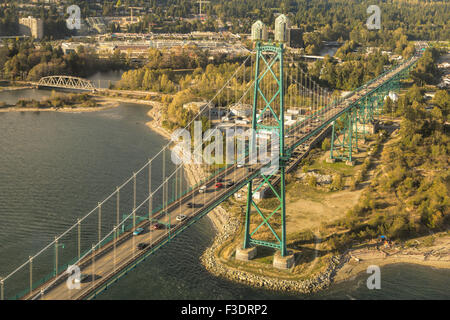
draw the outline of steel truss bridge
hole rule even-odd
[[[50,76],[44,77],[39,80],[36,85],[39,87],[44,87],[61,88],[68,89],[87,90],[92,91],[97,89],[92,82],[92,81],[77,77],[69,76],[56,75],[54,76]]]
[[[400,81],[406,77],[419,58],[417,55],[387,71],[344,97],[338,97],[322,88],[300,68],[291,64],[283,64],[284,46],[262,45],[258,43],[255,50],[217,91],[210,102],[220,106],[227,106],[232,103],[252,105],[252,128],[259,132],[275,131],[279,138],[279,151],[275,154],[280,164],[273,171],[266,170],[269,164],[259,163],[240,165],[234,162],[226,165],[196,163],[185,165],[178,163],[172,171],[166,163],[170,159],[171,143],[168,144],[86,215],[79,218],[47,245],[0,281],[1,299],[92,299],[112,285],[159,249],[171,242],[180,234],[241,189],[247,192],[243,249],[259,245],[277,249],[283,258],[288,254],[286,244],[285,179],[286,172],[308,150],[309,144],[331,126],[332,133],[330,159],[352,162],[359,142],[367,133],[366,127],[372,124],[377,116],[381,114],[385,96],[400,89]],[[41,79],[40,84],[60,87],[93,88],[92,84],[77,78],[56,76]],[[254,198],[264,188],[270,190],[279,203],[276,210],[267,215],[263,214]],[[77,285],[68,269],[72,265],[78,266],[83,276],[78,289],[72,289]],[[213,116],[207,104],[201,111],[213,125],[222,121]],[[247,163],[256,141],[248,138],[248,145],[244,156]],[[209,136],[202,137],[204,142],[216,135],[217,129]],[[195,179],[195,185],[189,185],[184,177]],[[157,162],[159,170],[151,170]],[[186,128],[191,130],[192,120]],[[145,247],[137,248],[142,242]]]

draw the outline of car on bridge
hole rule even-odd
[[[234,182],[232,181],[230,181],[226,183],[226,187],[230,187],[234,185]]]
[[[215,189],[218,189],[223,187],[223,184],[219,182],[218,181],[215,185]]]
[[[162,228],[162,225],[158,223],[155,223],[151,225],[151,230],[157,230]]]
[[[180,214],[182,215],[178,215],[176,218],[176,220],[182,222],[180,221],[184,221],[187,217],[186,215]]]
[[[188,202],[187,205],[188,208],[194,208],[195,206],[195,204],[191,202]]]
[[[141,250],[146,249],[144,248],[148,247],[149,244],[147,243],[141,242],[143,243],[139,243],[137,246],[138,249]]]
[[[144,230],[143,228],[137,228],[133,233],[134,236],[136,236],[142,233]]]
[[[203,185],[203,186],[199,188],[199,193],[203,193],[206,192],[206,187],[207,189],[206,185]]]

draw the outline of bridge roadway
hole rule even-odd
[[[94,294],[102,290],[115,279],[117,275],[128,272],[128,268],[141,259],[150,251],[165,243],[182,231],[183,228],[195,222],[196,218],[202,217],[228,197],[244,186],[252,178],[258,176],[258,172],[264,165],[258,164],[245,166],[240,168],[236,165],[231,166],[205,184],[207,187],[206,192],[200,193],[198,187],[167,207],[167,214],[162,210],[154,215],[154,219],[158,219],[162,224],[171,225],[170,232],[167,227],[159,230],[150,230],[150,224],[149,220],[141,222],[135,226],[144,228],[144,232],[136,236],[132,236],[132,231],[128,231],[120,235],[116,240],[115,245],[113,240],[96,251],[94,255],[90,254],[83,259],[79,265],[82,274],[91,275],[80,284],[81,288],[69,290],[66,284],[67,275],[61,276],[59,280],[52,279],[24,297],[22,299],[81,299],[92,298]],[[348,109],[350,105],[414,62],[418,58],[414,58],[407,63],[388,73],[370,84],[363,87],[360,91],[350,95],[340,104],[323,112],[320,121],[309,119],[293,130],[288,130],[285,141],[286,149],[295,149],[299,142],[305,141],[319,132]],[[214,189],[217,178],[221,178],[225,183],[233,180],[234,186]],[[150,244],[146,249],[142,250],[137,249],[137,245],[143,242]],[[175,220],[178,214],[183,214],[188,217],[182,222]],[[41,289],[48,287],[42,298],[40,294]],[[189,208],[187,204],[189,202],[196,204],[195,208]],[[277,175],[272,179],[279,179]],[[64,270],[60,275],[65,274]]]

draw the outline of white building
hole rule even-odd
[[[268,39],[268,35],[266,26],[261,22],[263,21],[258,20],[252,25],[251,32],[251,39],[254,41],[261,40],[265,41]]]
[[[252,114],[252,105],[246,104],[236,103],[231,106],[230,110],[232,114],[238,117],[250,117]]]
[[[275,19],[275,41],[282,42],[289,42],[289,31],[288,33],[289,27],[290,27],[288,18],[283,14],[282,14]]]
[[[21,18],[19,19],[19,23],[20,33],[27,35],[29,35],[37,39],[42,39],[44,36],[44,29],[43,20],[39,18],[34,18],[30,16],[27,18]]]
[[[384,100],[388,99],[386,98],[388,97],[394,102],[396,102],[398,99],[398,95],[394,92],[390,91],[389,94],[384,97]]]

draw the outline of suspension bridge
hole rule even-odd
[[[286,246],[285,175],[309,144],[331,126],[331,140],[330,161],[340,160],[353,165],[353,153],[357,152],[358,141],[368,135],[368,128],[382,112],[385,96],[400,89],[400,80],[405,79],[419,58],[418,54],[375,78],[343,97],[334,95],[321,87],[300,67],[294,63],[284,63],[284,46],[262,45],[258,43],[256,48],[222,85],[198,114],[185,127],[190,132],[195,120],[208,116],[203,131],[224,121],[211,111],[211,105],[222,107],[239,104],[252,106],[251,127],[257,132],[275,132],[279,138],[276,156],[279,166],[267,174],[268,163],[248,163],[257,141],[246,138],[245,166],[236,162],[224,164],[202,162],[185,165],[179,164],[171,171],[167,169],[173,144],[169,143],[87,214],[79,218],[67,229],[0,281],[1,299],[91,299],[95,297],[175,238],[242,188],[247,194],[245,212],[245,224],[243,244],[238,253],[251,259],[253,247],[263,246],[276,249],[284,263],[289,265],[289,253]],[[280,204],[271,214],[264,215],[255,200],[255,194],[264,188],[270,190]],[[216,129],[201,139],[200,148],[206,142],[222,138],[222,133]],[[72,281],[72,265],[78,266],[81,273],[80,282]],[[195,179],[194,185],[187,183],[185,176]],[[157,163],[162,170],[152,170]],[[231,126],[239,127],[236,120]]]

